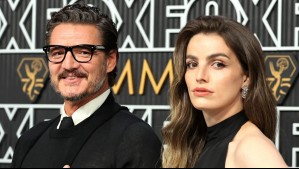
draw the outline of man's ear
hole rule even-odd
[[[108,73],[112,72],[115,68],[117,64],[117,51],[115,50],[111,50],[108,55],[107,60],[107,73]]]

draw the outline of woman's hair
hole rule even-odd
[[[208,34],[215,33],[222,37],[228,46],[236,55],[240,63],[245,74],[250,77],[249,91],[243,105],[245,113],[249,120],[257,126],[269,139],[274,140],[276,128],[276,101],[266,81],[264,58],[260,44],[253,34],[244,26],[232,20],[218,16],[207,16],[198,18],[189,22],[181,31],[176,42],[176,47],[173,60],[174,64],[174,80],[170,89],[170,103],[171,107],[170,124],[162,130],[164,138],[165,148],[163,154],[163,167],[178,168],[193,167],[198,159],[206,141],[207,131],[207,126],[202,112],[194,108],[189,97],[187,86],[185,81],[186,65],[186,56],[187,48],[192,37],[200,33]]]
[[[66,23],[78,24],[91,25],[95,25],[98,29],[101,34],[100,40],[102,40],[103,44],[107,49],[105,50],[107,54],[113,50],[117,52],[117,59],[119,58],[118,53],[118,47],[117,43],[118,39],[118,33],[114,22],[105,14],[101,12],[99,8],[90,6],[86,4],[79,0],[75,4],[66,6],[58,12],[54,12],[51,17],[47,24],[47,31],[45,35],[46,44],[49,45],[51,35],[55,27],[61,24]],[[109,85],[112,86],[114,85],[117,74],[117,66],[113,71],[108,74]]]

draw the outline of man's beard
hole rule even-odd
[[[51,79],[51,84],[54,89],[65,101],[74,102],[79,102],[83,100],[87,97],[96,93],[102,88],[106,79],[106,77],[107,76],[103,75],[103,79],[101,80],[96,80],[98,83],[91,82],[91,84],[89,88],[94,88],[94,89],[91,94],[90,92],[89,94],[88,89],[85,89],[87,90],[79,94],[70,96],[64,96],[60,90],[59,91],[58,84],[55,84]],[[60,81],[60,78],[59,79]],[[98,82],[99,81],[101,82]]]
[[[87,94],[89,93],[85,92],[76,96],[72,96],[68,97],[69,96],[64,96],[60,93],[59,93],[65,101],[74,102],[78,102],[82,100],[89,95]]]

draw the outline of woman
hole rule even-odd
[[[239,23],[222,17],[201,17],[188,23],[180,33],[178,38],[174,55],[174,66],[175,78],[170,90],[171,100],[171,122],[163,131],[166,147],[163,153],[163,167],[215,167],[220,168],[229,167],[287,167],[283,159],[271,140],[274,140],[276,127],[276,102],[266,82],[263,53],[259,43],[252,33]]]

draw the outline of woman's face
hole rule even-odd
[[[224,112],[228,113],[231,112],[243,110],[243,103],[241,95],[241,88],[249,81],[244,73],[235,53],[229,48],[222,37],[217,34],[205,34],[201,33],[194,36],[191,40],[187,48],[186,59],[187,70],[185,76],[185,80],[187,85],[190,98],[193,105],[196,109],[203,111],[205,116],[205,112],[218,114]]]

